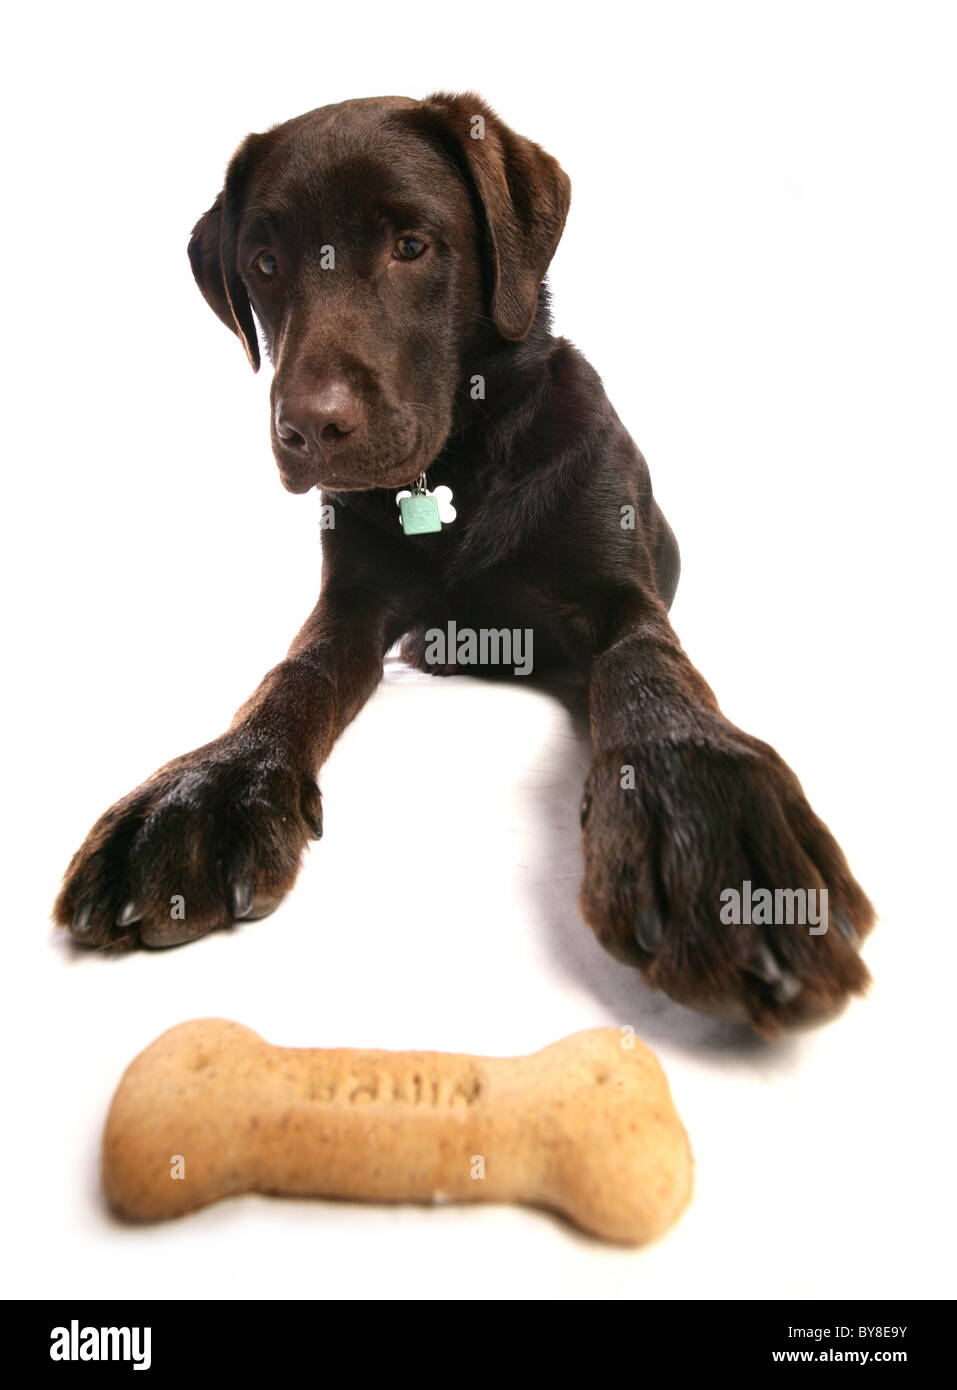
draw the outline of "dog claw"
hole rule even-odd
[[[664,934],[664,927],[660,918],[656,913],[639,911],[635,916],[634,925],[634,933],[636,941],[643,951],[649,954],[656,954],[660,948]]]
[[[745,967],[748,973],[753,974],[766,983],[775,983],[780,976],[781,972],[779,965],[768,947],[762,945],[750,959]]]
[[[745,970],[770,986],[775,999],[780,1004],[786,1004],[794,1000],[802,989],[801,983],[793,974],[783,969],[767,946],[761,946],[753,955],[745,966]]]
[[[93,903],[88,901],[79,906],[72,917],[71,930],[75,935],[85,935],[90,929],[92,919]]]
[[[591,805],[591,793],[587,791],[583,794],[580,809],[580,827],[584,828]]]
[[[128,900],[120,911],[116,918],[116,926],[124,928],[138,921],[143,916],[143,911],[134,900]]]
[[[859,943],[859,938],[853,927],[847,918],[842,913],[836,913],[834,919],[834,924],[835,928],[841,937],[850,945],[856,948]]]
[[[233,918],[240,921],[249,914],[253,901],[253,892],[252,885],[246,881],[236,881],[230,885],[230,905]]]
[[[323,824],[321,814],[319,812],[314,816],[307,816],[306,820],[312,832],[312,838],[316,840],[321,840],[323,833]]]
[[[777,1003],[785,1005],[793,1001],[801,992],[803,987],[801,983],[794,975],[787,971],[782,971],[780,979],[772,986],[772,992]]]

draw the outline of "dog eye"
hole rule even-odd
[[[256,261],[256,265],[262,274],[270,278],[276,275],[278,271],[278,262],[276,258],[272,253],[264,252],[257,257]]]
[[[401,259],[410,260],[418,259],[426,248],[425,243],[416,237],[404,236],[397,241],[393,254]]]

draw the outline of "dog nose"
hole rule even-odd
[[[324,455],[337,448],[358,428],[362,419],[362,403],[356,392],[344,382],[336,382],[323,387],[317,391],[287,395],[278,400],[275,412],[275,426],[278,437],[287,447],[310,455]]]

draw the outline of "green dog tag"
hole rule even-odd
[[[400,518],[404,533],[408,535],[421,534],[441,531],[442,527],[437,500],[433,495],[425,493],[413,493],[403,497],[399,501]]]
[[[426,476],[423,472],[409,487],[396,495],[400,523],[406,536],[440,532],[444,523],[449,523],[455,519],[456,511],[452,504],[452,491],[447,485],[441,485],[432,492],[428,489]]]

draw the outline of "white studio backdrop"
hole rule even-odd
[[[9,17],[5,71],[5,458],[7,1001],[7,1296],[812,1297],[953,1296],[950,1196],[953,930],[952,549],[957,211],[953,173],[955,25],[952,6],[925,4],[501,4],[414,11],[381,2],[341,10],[285,4],[41,7]],[[283,492],[268,448],[268,363],[258,378],[195,290],[185,252],[190,228],[218,192],[228,156],[247,132],[344,97],[476,89],[514,128],[544,144],[572,176],[572,212],[550,276],[557,328],[586,352],[646,458],[684,559],[673,622],[731,719],[780,749],[882,914],[866,954],[876,987],[833,1026],[771,1045],[673,1006],[600,951],[578,914],[578,800],[590,757],[583,721],[540,687],[422,678],[391,663],[384,686],[347,733],[322,776],[327,832],[277,916],[164,955],[73,957],[48,922],[60,875],[94,818],[163,761],[216,735],[288,644],[319,592],[318,498]],[[429,1048],[504,1054],[531,1050],[581,1027],[631,1024],[661,1056],[696,1152],[697,1197],[673,1233],[644,1252],[605,1249],[547,1215],[506,1208],[415,1210],[241,1198],[166,1227],[126,1229],[105,1213],[97,1190],[96,1147],[113,1086],[133,1055],[173,1022],[212,1014],[239,1019],[277,1043]],[[437,754],[428,773],[410,774],[409,739],[426,738]]]

